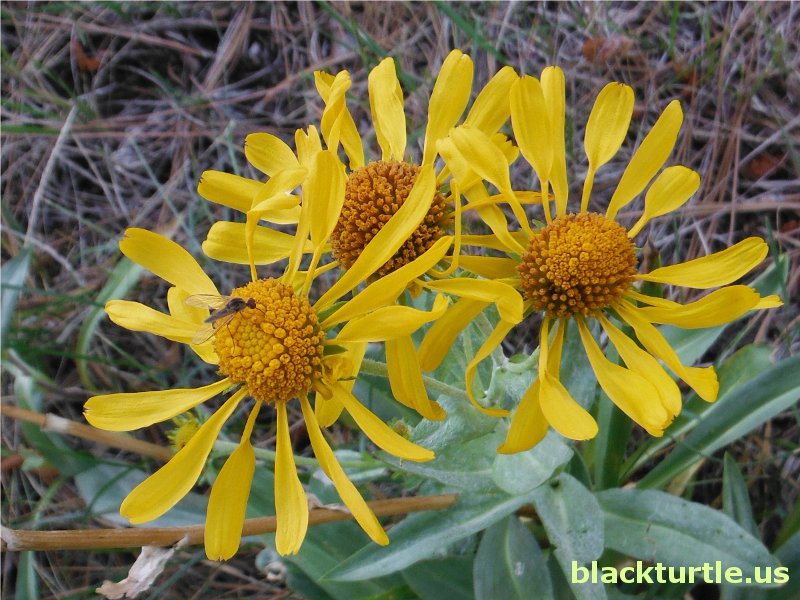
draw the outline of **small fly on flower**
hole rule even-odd
[[[193,344],[202,344],[213,336],[220,328],[225,326],[239,313],[248,308],[257,309],[255,298],[246,298],[208,294],[196,294],[188,297],[185,301],[187,305],[198,308],[203,308],[213,311],[204,321],[204,325],[197,331],[192,341]]]

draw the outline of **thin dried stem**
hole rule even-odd
[[[173,545],[185,537],[189,545],[203,544],[204,525],[193,526],[157,528],[101,529],[37,531],[2,528],[2,550],[22,551],[77,550],[122,548],[152,545],[161,546]],[[388,499],[367,502],[377,516],[390,516],[430,510],[441,510],[450,507],[459,497],[454,494]],[[352,514],[344,509],[319,508],[310,511],[309,526],[338,521],[353,520]],[[275,516],[247,519],[244,523],[242,536],[256,535],[275,531],[277,523]]]

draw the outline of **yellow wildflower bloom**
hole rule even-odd
[[[610,83],[599,94],[590,115],[585,134],[585,148],[589,164],[578,214],[567,213],[568,189],[564,138],[565,88],[563,72],[554,66],[543,71],[541,81],[526,75],[513,84],[510,95],[512,125],[519,149],[540,180],[542,196],[553,190],[555,216],[544,203],[546,226],[534,231],[525,218],[521,231],[513,233],[494,231],[493,235],[465,237],[464,243],[504,251],[509,258],[476,258],[464,266],[483,276],[494,277],[498,286],[515,289],[524,297],[524,316],[542,313],[538,377],[522,397],[501,452],[510,453],[528,449],[543,438],[550,424],[565,437],[581,440],[594,437],[599,429],[592,415],[572,398],[559,379],[563,342],[568,323],[574,322],[599,385],[624,413],[654,436],[660,436],[681,409],[681,394],[659,359],[707,401],[715,401],[719,389],[714,367],[700,368],[685,366],[653,323],[670,324],[690,329],[726,324],[750,310],[780,306],[778,296],[763,297],[746,285],[728,285],[755,268],[768,253],[765,241],[752,237],[712,255],[638,274],[634,237],[653,218],[678,209],[699,189],[699,174],[681,165],[662,169],[675,143],[683,117],[679,102],[670,103],[632,157],[603,215],[588,210],[595,172],[615,155],[625,138],[633,109],[634,91],[622,83]],[[484,133],[462,125],[440,143],[440,150],[456,176],[479,176],[497,187],[512,205],[517,204],[505,160],[488,143]],[[422,367],[433,369],[443,356],[436,343],[427,343],[429,339],[454,339],[472,317],[485,307],[489,300],[468,292],[471,280],[451,280],[427,287],[463,297],[430,330],[420,349]],[[701,289],[720,288],[688,306],[643,294],[634,284],[643,280]],[[472,379],[477,363],[497,347],[514,322],[501,321],[467,368],[467,390],[472,398]],[[645,190],[650,181],[641,218],[628,230],[614,220],[619,210]],[[623,361],[624,366],[609,362],[588,329],[587,319],[596,319]],[[632,327],[641,348],[607,317],[613,316]],[[506,414],[498,409],[483,409],[494,415]]]
[[[320,124],[321,141],[314,126],[295,136],[297,154],[275,136],[261,132],[247,137],[244,151],[251,164],[271,178],[266,184],[217,172],[205,172],[197,191],[206,198],[247,212],[247,224],[219,222],[213,226],[202,249],[213,258],[241,263],[265,264],[289,256],[293,264],[299,264],[312,246],[292,246],[292,236],[257,224],[260,218],[277,224],[295,209],[296,199],[290,192],[305,169],[326,169],[338,196],[329,205],[333,211],[310,216],[335,223],[317,249],[333,257],[326,267],[340,266],[348,272],[343,279],[357,285],[367,278],[353,267],[369,250],[377,236],[389,228],[384,242],[391,250],[387,259],[369,274],[373,285],[409,264],[444,239],[453,239],[453,254],[444,258],[451,264],[440,271],[432,261],[424,273],[432,277],[446,277],[458,267],[461,214],[460,189],[471,196],[470,186],[480,183],[478,178],[451,184],[448,195],[442,190],[451,173],[446,169],[434,174],[438,143],[461,119],[471,96],[473,65],[470,57],[455,49],[445,58],[432,91],[421,162],[407,161],[407,134],[403,97],[393,58],[384,59],[369,73],[369,95],[375,133],[381,150],[381,160],[365,163],[364,145],[344,97],[351,84],[347,70],[334,75],[315,72],[315,83],[325,105]],[[390,385],[395,399],[428,419],[439,420],[446,416],[442,408],[427,396],[414,344],[409,335],[386,340],[386,354]],[[463,123],[484,133],[510,163],[519,153],[498,130],[509,118],[508,93],[517,76],[511,67],[502,68],[490,81],[475,100]],[[348,158],[349,172],[340,164],[311,165],[309,161],[323,145],[335,156],[341,146]],[[342,407],[335,402],[317,403],[317,416],[325,426],[335,420]],[[482,214],[500,209],[483,201],[462,207]],[[516,294],[505,302],[513,305],[514,318],[521,319],[522,301]],[[405,278],[412,291],[421,290],[421,283]],[[527,201],[538,201],[538,195],[522,196]],[[346,173],[344,184],[333,174]],[[299,225],[295,239],[304,237]]]
[[[411,461],[432,460],[433,453],[412,443],[391,430],[351,394],[366,343],[406,336],[445,311],[447,300],[438,296],[430,312],[392,305],[407,283],[443,257],[452,241],[444,237],[416,261],[382,280],[382,286],[368,286],[345,303],[336,303],[386,260],[391,253],[384,241],[394,232],[389,226],[370,245],[349,272],[315,302],[308,296],[312,281],[326,268],[317,268],[317,260],[334,222],[317,216],[336,212],[329,204],[337,199],[326,165],[339,165],[328,151],[322,151],[311,161],[322,168],[308,170],[303,180],[302,214],[310,216],[305,238],[298,237],[293,247],[309,246],[313,258],[305,272],[298,271],[298,261],[291,261],[281,279],[254,279],[216,304],[220,292],[189,253],[177,244],[157,234],[141,229],[129,229],[119,245],[124,255],[172,284],[167,296],[169,315],[135,302],[113,300],[105,307],[112,321],[131,330],[146,331],[186,344],[207,362],[217,365],[224,378],[201,388],[103,395],[88,399],[84,416],[97,428],[125,432],[172,418],[225,391],[238,386],[219,409],[198,429],[172,459],[132,491],[121,505],[121,513],[136,524],[155,519],[175,505],[194,485],[225,421],[248,395],[255,400],[237,448],[227,459],[214,484],[209,501],[205,540],[208,557],[227,560],[237,550],[256,461],[250,438],[260,408],[265,404],[274,405],[277,415],[275,490],[277,523],[276,546],[280,554],[297,553],[305,535],[308,519],[307,499],[297,475],[289,438],[287,402],[298,397],[316,457],[361,527],[376,543],[388,544],[388,538],[370,509],[343,471],[323,436],[307,395],[315,391],[315,403],[331,401],[344,408],[369,438],[382,450]],[[198,299],[207,299],[214,312],[196,307]],[[210,337],[197,333],[210,323],[214,328]],[[334,338],[331,328],[344,323]],[[422,179],[432,180],[432,173],[422,174]]]

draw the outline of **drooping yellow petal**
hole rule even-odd
[[[120,242],[120,249],[127,257],[173,285],[183,289],[192,294],[219,294],[216,287],[192,256],[178,244],[159,234],[147,230],[136,228],[130,228],[125,231],[125,236]]]
[[[218,364],[219,359],[214,348],[213,338],[208,340],[200,344],[194,344],[193,342],[197,332],[209,315],[208,310],[201,308],[190,306],[187,302],[190,294],[184,290],[176,287],[172,287],[168,289],[167,298],[168,308],[171,315],[179,320],[195,324],[196,332],[188,342],[191,349],[204,361],[210,364]]]
[[[422,325],[440,317],[444,313],[450,301],[443,295],[437,295],[431,311],[420,310],[405,306],[388,306],[377,309],[367,314],[351,319],[342,329],[337,336],[337,340],[352,342],[370,342],[390,340],[409,335],[418,330]]]
[[[308,167],[312,163],[314,156],[322,150],[322,141],[316,128],[311,124],[305,133],[302,129],[295,130],[295,142],[299,164],[304,167]]]
[[[619,314],[634,330],[638,339],[649,352],[663,361],[670,369],[690,386],[704,401],[713,402],[717,397],[719,386],[716,374],[713,367],[701,368],[683,366],[675,352],[660,332],[645,318],[641,315],[640,310],[625,301],[616,303],[615,308]]]
[[[605,357],[582,319],[577,320],[580,335],[590,363],[600,385],[612,401],[630,418],[640,425],[652,435],[658,437],[662,436],[664,430],[670,423],[673,417],[662,404],[658,393],[650,382],[637,373],[611,362]]]
[[[239,444],[225,462],[214,483],[209,498],[204,536],[206,556],[211,560],[227,560],[235,554],[239,547],[248,500],[255,469],[255,455],[250,439],[254,423],[261,406],[260,400],[252,410],[248,418]]]
[[[679,100],[673,100],[662,113],[633,155],[625,170],[611,199],[607,210],[606,217],[611,220],[615,219],[618,211],[642,192],[647,185],[663,166],[673,149],[683,120],[683,115]]]
[[[656,359],[648,353],[644,351],[632,340],[614,325],[601,313],[598,317],[610,340],[629,369],[638,373],[653,384],[661,399],[662,404],[671,415],[675,416],[680,412],[682,403],[680,391],[674,381],[664,370]]]
[[[266,183],[262,185],[253,197],[253,202],[248,211],[257,211],[261,213],[267,213],[294,208],[299,204],[299,198],[290,193],[302,183],[308,172],[307,168],[293,168],[280,171]]]
[[[337,344],[347,349],[343,354],[332,357],[324,357],[323,362],[323,368],[329,372],[336,371],[334,381],[338,376],[338,384],[348,391],[352,391],[361,368],[368,344],[367,342],[343,342],[336,340]],[[328,393],[322,389],[317,390],[314,408],[318,422],[323,427],[329,427],[338,419],[344,407],[340,400],[331,393],[326,397],[322,392]],[[341,366],[339,370],[328,368],[332,361],[341,358]],[[323,386],[318,384],[319,389]]]
[[[218,382],[199,388],[162,390],[131,393],[119,393],[95,396],[88,399],[84,406],[84,417],[94,427],[110,431],[130,431],[170,419],[221,393],[233,383],[226,378]]]
[[[276,434],[275,481],[274,490],[277,525],[275,543],[277,552],[282,555],[295,554],[299,551],[307,531],[308,521],[308,506],[305,492],[297,474],[289,433],[286,405],[286,401],[277,401],[275,405],[277,415]]]
[[[524,76],[511,87],[510,105],[512,124],[516,140],[523,155],[533,168],[541,182],[549,181],[554,156],[550,115],[541,84],[536,78],[529,76]]]
[[[767,256],[768,246],[762,238],[750,237],[726,249],[716,253],[679,264],[658,268],[647,274],[638,274],[637,279],[700,289],[704,289],[726,285],[738,279],[756,267]]]
[[[155,334],[180,343],[190,343],[197,332],[200,323],[181,320],[169,315],[160,312],[140,303],[122,300],[111,300],[106,304],[105,309],[110,319],[116,324],[132,331],[142,331]]]
[[[566,325],[558,321],[555,336],[551,346],[549,340],[549,331],[550,319],[546,318],[543,322],[540,335],[539,376],[539,404],[545,419],[561,434],[571,439],[582,440],[593,438],[597,434],[598,425],[589,412],[573,399],[571,395],[559,380],[561,359]]]
[[[782,300],[779,296],[775,295],[770,295],[765,297],[761,297],[759,301],[753,309],[758,309],[756,310],[771,308],[776,308],[784,305]]]
[[[470,401],[475,407],[486,415],[500,417],[509,415],[509,411],[498,408],[487,408],[478,403],[474,396],[473,386],[476,370],[479,363],[488,356],[502,343],[509,331],[513,328],[515,324],[500,320],[491,333],[486,339],[466,368],[465,373],[465,385],[467,394]]]
[[[354,397],[351,392],[340,385],[334,385],[333,389],[335,393],[358,426],[372,442],[385,451],[399,458],[420,462],[431,460],[435,457],[434,453],[406,439],[389,427]]]
[[[437,368],[447,354],[457,338],[466,327],[489,303],[467,298],[462,298],[453,305],[439,318],[433,324],[424,337],[419,349],[419,364],[424,371],[432,371]]]
[[[694,171],[683,166],[678,165],[665,169],[657,178],[645,196],[645,205],[643,213],[637,222],[630,230],[628,234],[630,238],[635,237],[647,223],[651,219],[671,212],[683,205],[700,187],[700,176]]]
[[[760,300],[759,294],[753,289],[744,285],[732,285],[717,290],[696,301],[685,305],[662,299],[657,299],[659,305],[639,308],[639,313],[651,323],[669,324],[688,329],[711,327],[731,322],[756,307]],[[652,303],[657,300],[639,293],[634,296],[637,300]]]
[[[435,177],[431,166],[422,166],[412,189],[404,203],[372,239],[353,264],[315,304],[317,311],[329,306],[366,279],[387,262],[420,224],[430,208],[435,192]]]
[[[301,395],[301,406],[313,451],[326,475],[330,478],[343,501],[359,524],[372,540],[381,545],[385,545],[389,543],[388,537],[373,512],[366,503],[361,495],[342,469],[330,447],[321,432],[314,413],[307,399]]]
[[[318,71],[314,73],[316,86],[319,93],[326,105],[320,123],[322,134],[329,149],[336,152],[340,140],[350,161],[350,169],[354,170],[364,166],[364,157],[363,146],[353,118],[346,105],[346,92],[351,86],[350,77],[348,71],[341,71],[335,76]]]
[[[202,246],[204,253],[212,259],[237,264],[249,264],[245,243],[246,224],[220,221],[212,225]],[[295,240],[294,236],[270,228],[257,226],[254,231],[253,238],[253,250],[255,263],[260,265],[273,263],[288,257]],[[304,252],[309,253],[313,251],[310,241],[306,240]]]
[[[459,264],[463,269],[472,273],[488,279],[503,279],[518,276],[517,266],[519,265],[519,261],[510,258],[479,256],[466,255],[459,257]]]
[[[414,343],[410,336],[405,336],[386,341],[386,361],[389,373],[389,380],[392,392],[395,398],[404,405],[415,410],[424,417],[430,420],[442,420],[446,415],[443,409],[435,402],[429,399],[424,384]]]
[[[511,87],[519,77],[512,67],[507,66],[502,68],[495,74],[478,95],[469,112],[463,124],[477,129],[489,135],[497,131],[503,126],[510,116],[510,111],[508,99]]]
[[[523,316],[523,301],[519,292],[509,285],[499,281],[493,281],[470,278],[454,278],[446,280],[426,282],[425,287],[432,290],[450,294],[463,298],[467,298],[496,304],[501,317],[505,321],[514,324],[519,323]]]
[[[436,241],[425,253],[413,261],[373,282],[326,319],[322,321],[321,327],[327,329],[337,324],[367,313],[373,310],[393,303],[406,288],[409,283],[429,270],[439,262],[444,256],[452,242],[452,237],[446,236]]]
[[[222,427],[241,401],[247,394],[247,389],[243,387],[229,398],[200,428],[181,450],[177,452],[173,458],[135,488],[130,493],[121,504],[120,513],[134,524],[150,521],[164,514],[188,493],[199,477],[207,458]]]
[[[581,204],[581,212],[586,212],[596,170],[611,159],[619,149],[627,133],[634,105],[634,94],[632,88],[624,84],[615,82],[605,86],[598,96],[591,112],[587,123],[584,144],[589,164],[584,186]]]
[[[406,126],[402,90],[396,74],[394,59],[386,58],[373,68],[368,77],[368,85],[370,104],[374,127],[378,143],[382,151],[382,160],[404,160],[406,145]]]
[[[425,135],[422,164],[432,164],[436,156],[436,144],[439,139],[447,135],[450,129],[455,126],[465,109],[470,97],[473,74],[473,64],[471,58],[458,50],[452,50],[443,63],[434,86],[429,103],[428,120]]]
[[[246,136],[244,149],[246,158],[255,168],[271,177],[282,170],[296,168],[300,166],[297,158],[288,145],[279,138],[269,133],[254,133]]]
[[[262,182],[220,171],[209,170],[202,173],[197,189],[198,194],[207,200],[232,208],[241,212],[245,212],[251,207],[253,198],[263,186]]]
[[[555,196],[557,212],[557,216],[564,216],[566,212],[569,189],[567,180],[565,142],[565,77],[563,71],[558,67],[551,66],[544,69],[540,79],[551,123],[551,141],[553,149],[553,162],[550,174],[550,179]]]
[[[523,395],[512,418],[508,433],[503,444],[497,448],[497,452],[503,454],[512,454],[528,450],[540,442],[545,436],[549,428],[549,424],[542,411],[540,403],[540,386],[538,377],[526,391]]]

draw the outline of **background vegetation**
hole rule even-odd
[[[606,200],[633,149],[671,99],[680,98],[686,117],[672,161],[699,170],[703,186],[684,210],[651,226],[645,256],[668,263],[694,258],[754,234],[767,238],[773,247],[760,281],[787,302],[781,310],[763,311],[703,339],[686,340],[700,362],[727,367],[726,385],[742,384],[797,354],[800,232],[800,6],[796,3],[632,3],[212,2],[2,2],[2,283],[3,403],[81,421],[81,406],[91,392],[128,391],[195,385],[207,379],[207,368],[167,340],[122,330],[103,318],[102,304],[110,296],[150,302],[164,296],[164,283],[123,261],[116,245],[125,227],[145,227],[167,233],[197,256],[211,220],[233,215],[200,199],[194,190],[202,170],[219,169],[254,176],[241,151],[246,134],[266,130],[290,140],[296,129],[318,121],[323,107],[313,85],[313,71],[349,69],[353,80],[350,101],[362,131],[368,131],[367,73],[382,57],[393,56],[399,67],[412,141],[422,137],[429,94],[442,59],[455,46],[472,56],[479,86],[505,63],[533,76],[552,63],[564,68],[567,78],[568,122],[567,152],[573,192],[579,190],[583,169],[582,128],[597,92],[609,80],[633,85],[637,100],[629,142],[597,179],[595,200]],[[800,412],[793,406],[744,423],[723,446],[691,453],[669,471],[655,465],[676,444],[657,446],[635,433],[613,461],[589,461],[597,489],[650,477],[673,493],[717,509],[723,506],[723,470],[749,500],[750,529],[775,551],[798,530]],[[206,561],[202,548],[182,548],[150,593],[150,598],[259,597],[434,597],[439,585],[466,598],[474,594],[471,565],[488,535],[459,539],[440,562],[425,561],[382,580],[349,584],[320,583],[319,575],[365,543],[347,525],[322,525],[309,534],[305,559],[281,564],[259,538],[224,565]],[[154,462],[4,417],[2,435],[2,523],[18,529],[60,529],[121,524],[115,508],[131,485],[120,469],[152,471]],[[89,598],[104,578],[122,579],[136,554],[126,551],[4,552],[2,594],[10,598]],[[422,478],[384,476],[369,483],[373,497],[390,497],[426,488]],[[536,338],[535,323],[507,342],[506,355],[529,351]],[[340,448],[364,449],[351,430],[340,426],[332,432]],[[245,269],[229,268],[215,276],[222,290],[247,276]],[[297,455],[306,454],[308,443],[297,408],[293,441]],[[386,384],[377,377],[361,390],[379,404]],[[508,521],[489,541],[516,539],[515,521]],[[253,441],[271,448],[274,433],[265,421]],[[153,427],[136,435],[148,441],[164,444],[165,430]],[[269,485],[264,478],[254,494],[268,506]],[[691,591],[698,598],[718,597],[710,585]],[[198,522],[201,516],[189,510],[173,522]],[[597,456],[598,447],[587,446],[584,456]],[[528,184],[521,170],[516,184]]]

